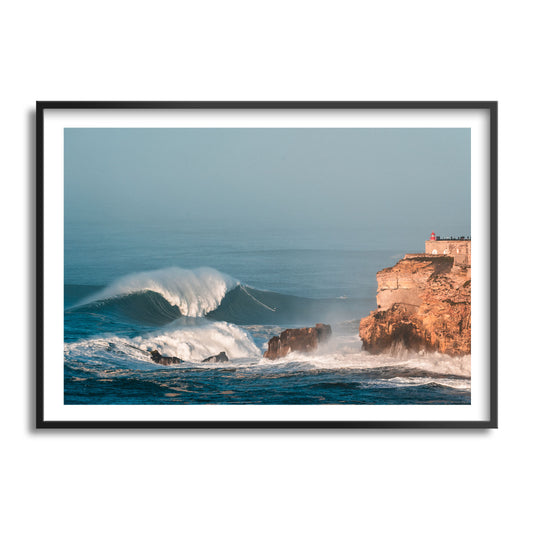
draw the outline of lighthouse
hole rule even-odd
[[[432,232],[430,238],[431,241],[435,241],[436,240],[436,236],[434,232]]]

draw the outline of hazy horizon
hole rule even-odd
[[[222,234],[229,239],[234,232],[236,241],[242,231],[268,235],[267,241],[298,241],[303,234],[309,243],[316,242],[317,247],[331,245],[337,238],[341,247],[419,251],[432,230],[442,237],[470,235],[470,129],[240,129],[66,129],[65,133],[65,233],[67,239],[75,239],[81,227],[83,234],[94,228],[105,241],[107,233],[141,231],[145,238],[157,239],[158,231]]]

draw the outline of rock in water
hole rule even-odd
[[[310,352],[316,350],[319,343],[326,341],[331,335],[331,326],[320,323],[314,327],[294,329],[289,329],[285,330],[278,336],[273,337],[268,343],[268,349],[264,354],[264,358],[275,359],[285,356],[290,353],[295,351],[302,352]]]
[[[412,257],[407,256],[396,264],[377,273],[378,289],[377,297],[378,309],[360,321],[359,334],[365,350],[371,353],[397,353],[413,351],[439,352],[450,355],[460,355],[469,354],[471,350],[471,270],[469,265],[454,265],[453,257],[422,255]]]
[[[226,354],[225,352],[220,352],[219,354],[208,357],[201,362],[225,362],[229,361],[229,359]]]
[[[158,364],[169,366],[168,365],[180,364],[184,361],[177,357],[163,356],[156,350],[151,350],[150,353],[152,361]]]

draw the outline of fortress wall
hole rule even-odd
[[[444,254],[453,256],[456,264],[471,264],[471,240],[437,240],[435,241],[429,240],[425,242],[425,254]]]

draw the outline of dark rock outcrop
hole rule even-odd
[[[183,360],[177,357],[163,356],[160,354],[158,350],[151,350],[150,353],[152,361],[158,364],[164,365],[168,366],[169,365],[179,364],[183,362]]]
[[[162,356],[158,350],[153,350],[149,352],[152,360],[155,363],[167,366],[172,365],[183,363],[185,361],[177,357],[167,356]],[[225,352],[220,352],[219,354],[208,357],[201,361],[204,363],[207,362],[225,362],[230,361]]]
[[[225,352],[220,352],[219,354],[211,356],[206,358],[202,361],[203,363],[210,362],[225,362],[229,361],[229,359],[226,354]]]
[[[471,350],[471,299],[470,266],[454,265],[453,257],[441,256],[421,256],[416,257],[407,256],[396,264],[377,273],[378,289],[377,299],[379,308],[360,321],[359,335],[363,343],[363,349],[371,353],[398,353],[406,351],[415,351],[438,352],[450,355],[460,355],[469,354]]]
[[[316,350],[319,343],[326,341],[331,335],[331,326],[320,323],[314,327],[294,329],[289,329],[285,330],[278,336],[273,337],[268,343],[268,348],[264,355],[265,358],[272,359],[283,357],[290,353],[295,351],[302,352],[310,352]]]

